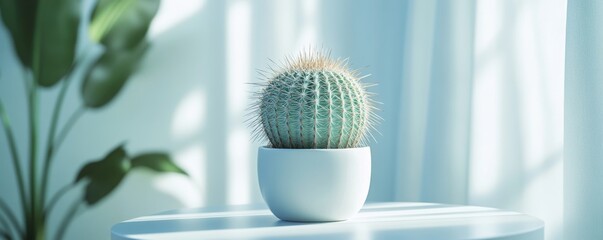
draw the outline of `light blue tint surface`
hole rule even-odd
[[[151,47],[137,74],[107,108],[86,113],[76,125],[56,156],[57,164],[52,170],[51,193],[72,180],[82,164],[105,154],[107,150],[124,141],[133,153],[153,149],[170,151],[176,162],[190,172],[190,179],[177,175],[163,175],[159,177],[144,171],[134,173],[106,200],[78,216],[66,235],[68,239],[106,239],[113,223],[169,209],[262,203],[255,170],[258,143],[251,142],[250,130],[244,122],[252,85],[262,78],[256,69],[265,69],[273,60],[277,62],[310,46],[331,49],[334,57],[349,58],[352,67],[369,76],[365,81],[379,84],[369,89],[377,94],[375,100],[382,102],[379,113],[384,119],[372,144],[372,178],[368,199],[372,201],[427,201],[495,207],[529,214],[545,220],[547,239],[562,240],[563,194],[563,94],[566,0],[503,0],[421,1],[317,0],[290,1],[274,0],[165,0],[150,30]],[[20,151],[25,154],[28,136],[22,75],[6,31],[3,25],[0,29],[0,94],[12,119]],[[0,196],[17,210],[18,199],[6,141],[3,135],[0,139]],[[57,88],[41,92],[40,129],[47,129]],[[80,83],[74,83],[68,94],[61,123],[78,107]],[[596,45],[601,34],[593,30],[582,30],[575,36],[584,36],[576,45]],[[593,59],[579,59],[578,66],[600,65],[593,50],[583,49],[583,55]],[[66,196],[56,213],[64,213],[79,189]],[[585,73],[578,78],[594,81],[599,74]],[[51,235],[59,221],[59,214],[50,220]],[[594,24],[600,22],[580,17],[582,12],[574,17]],[[578,92],[594,101],[596,94]],[[585,5],[578,9],[593,11],[597,9]],[[579,86],[596,89],[593,82]],[[46,131],[41,131],[40,139],[46,139]],[[599,144],[596,138],[588,144]]]
[[[544,236],[544,226],[542,221],[533,217],[513,212],[481,207],[447,205],[427,203],[369,203],[353,218],[347,221],[323,223],[305,223],[281,221],[275,217],[262,205],[249,205],[196,209],[175,210],[129,220],[115,225],[112,229],[112,240],[139,239],[241,239],[373,239],[377,240],[400,239],[428,240],[493,239],[504,240],[542,240]]]
[[[603,2],[599,1],[569,1],[568,4],[565,93],[566,97],[565,126],[565,166],[564,171],[565,195],[565,202],[564,211],[566,232],[565,239],[603,239],[603,188],[601,184],[603,180],[603,37]]]

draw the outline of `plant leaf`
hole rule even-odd
[[[94,205],[112,192],[121,182],[131,167],[126,153],[122,144],[113,150],[102,159],[97,161],[91,162],[82,167],[77,176],[75,182],[79,182],[85,179],[89,180],[85,188],[84,199],[89,205]]]
[[[37,5],[38,5],[37,0],[0,0],[0,13],[3,21],[11,35],[16,52],[22,64],[27,67],[31,67],[32,58],[33,38],[36,15]]]
[[[112,100],[120,91],[141,60],[149,45],[144,41],[141,45],[133,49],[124,51],[112,50],[107,51],[88,69],[81,90],[84,102],[87,107],[94,108],[99,108],[104,106]]]
[[[91,39],[96,42],[100,42],[109,49],[128,49],[138,46],[143,40],[151,22],[158,10],[160,1],[158,0],[99,0],[93,12],[90,25],[88,30]]]
[[[33,65],[34,75],[38,84],[44,87],[49,87],[55,84],[70,71],[75,57],[78,32],[81,10],[81,0],[42,0],[37,10],[33,48]]]
[[[157,172],[172,172],[179,173],[189,176],[186,172],[175,164],[171,159],[169,155],[165,153],[145,153],[147,154],[142,154],[132,158],[131,163],[132,168],[136,168],[141,167],[153,170]]]

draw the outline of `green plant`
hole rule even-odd
[[[51,167],[55,162],[55,154],[79,118],[87,111],[104,107],[113,100],[133,73],[149,47],[146,38],[147,30],[159,7],[159,0],[97,0],[89,21],[81,21],[82,11],[81,0],[0,0],[1,17],[11,36],[16,53],[23,67],[27,97],[29,138],[28,161],[22,163],[11,123],[3,103],[0,98],[0,115],[10,152],[18,186],[22,217],[20,222],[17,214],[0,197],[0,237],[7,239],[46,239],[48,218],[52,214],[58,214],[53,209],[65,193],[79,185],[84,187],[83,194],[75,200],[63,217],[56,232],[55,239],[62,239],[69,224],[82,209],[94,205],[109,195],[132,169],[145,168],[160,172],[186,173],[172,162],[168,154],[157,152],[128,155],[122,143],[103,157],[82,167],[74,181],[62,188],[49,198],[48,182],[51,178]],[[42,90],[60,86],[59,94],[55,101],[45,146],[39,146],[38,97]],[[60,128],[59,122],[65,97],[71,83],[79,78],[81,82],[82,104]],[[76,44],[80,43],[91,48],[88,40],[104,49],[100,55],[88,56],[88,49],[77,55]],[[84,24],[90,39],[78,39],[80,24]],[[24,173],[22,164],[30,170]],[[82,75],[75,73],[81,69]]]
[[[254,129],[255,138],[268,139],[271,147],[278,148],[351,148],[365,145],[371,129],[381,119],[374,113],[375,103],[371,98],[371,94],[366,91],[367,85],[360,82],[357,71],[348,70],[347,60],[331,59],[328,53],[310,52],[300,54],[296,59],[287,59],[285,66],[275,69],[267,73],[267,84],[261,84],[262,88],[257,94],[257,101],[252,108],[256,113],[251,122]]]

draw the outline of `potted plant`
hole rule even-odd
[[[345,220],[356,214],[364,204],[368,193],[371,175],[371,154],[367,142],[369,131],[380,119],[374,112],[374,102],[366,89],[367,85],[361,83],[357,71],[350,70],[347,65],[347,60],[331,59],[329,54],[318,52],[306,52],[293,59],[287,59],[285,66],[274,69],[266,74],[267,80],[256,95],[257,99],[252,108],[255,114],[252,119],[255,138],[267,139],[268,145],[258,149],[258,177],[262,196],[275,216],[283,220],[308,222]]]
[[[93,9],[87,20],[83,17],[82,0],[0,0],[0,16],[3,24],[12,38],[15,52],[23,68],[24,81],[27,102],[28,142],[19,142],[13,131],[14,127],[3,101],[5,96],[0,96],[0,124],[8,145],[17,187],[20,206],[10,206],[7,201],[11,194],[3,192],[0,197],[0,239],[51,239],[50,233],[54,232],[54,239],[64,239],[69,224],[83,211],[96,205],[116,189],[128,174],[138,169],[146,169],[162,173],[178,173],[187,175],[185,171],[175,164],[168,153],[157,151],[134,153],[127,151],[125,144],[118,144],[104,156],[93,157],[94,160],[84,164],[72,181],[63,182],[60,189],[51,191],[49,184],[53,179],[52,174],[68,174],[60,167],[51,171],[58,161],[63,160],[56,156],[73,127],[83,114],[106,107],[115,99],[136,69],[149,47],[147,31],[159,7],[159,0],[102,0],[92,1]],[[82,100],[79,107],[63,122],[59,121],[64,112],[63,106],[72,82],[79,82]],[[56,86],[60,88],[52,110],[51,118],[47,125],[40,121],[40,96]],[[65,212],[57,212],[57,204],[68,199],[71,203]],[[49,229],[51,216],[59,214],[60,219],[56,229]],[[74,199],[69,199],[65,194],[71,191],[78,191]],[[42,130],[47,130],[46,141],[40,141]],[[8,79],[3,75],[0,81],[17,81],[21,79]],[[78,43],[84,45],[82,53],[77,52]],[[0,169],[0,174],[5,174],[11,169]],[[29,150],[25,153],[18,150]]]

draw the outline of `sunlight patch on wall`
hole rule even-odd
[[[301,16],[303,24],[301,28],[296,46],[296,53],[306,50],[311,46],[313,48],[319,48],[323,46],[318,41],[318,37],[320,17],[318,10],[318,1],[316,0],[301,1]]]
[[[296,9],[293,1],[274,1],[275,10],[276,8],[279,11],[273,11],[272,10],[273,14],[272,18],[276,20],[273,22],[275,30],[275,39],[276,48],[278,52],[285,51],[290,45],[295,42],[296,38],[295,32],[296,30]],[[288,54],[285,52],[283,52],[283,54]],[[280,60],[279,58],[274,60]]]
[[[479,201],[490,196],[495,189],[498,183],[501,164],[502,148],[501,138],[502,138],[501,129],[503,117],[499,108],[502,99],[499,82],[499,77],[502,72],[501,65],[494,61],[488,65],[483,67],[480,74],[476,74],[476,81],[479,81],[474,87],[472,106],[473,111],[472,118],[471,134],[472,144],[470,151],[471,166],[469,183],[470,187],[471,199]]]
[[[504,12],[500,11],[504,6],[500,1],[477,1],[476,6],[474,61],[474,84],[472,102],[470,165],[469,189],[471,202],[480,202],[487,201],[494,193],[501,177],[499,172],[502,165],[504,150],[503,133],[505,125],[503,121],[507,119],[501,109],[504,99],[502,88],[505,82],[501,77],[506,75],[502,59],[499,53],[501,37],[503,30]]]
[[[184,204],[185,207],[197,207],[205,205],[205,190],[207,182],[204,175],[206,164],[206,152],[202,144],[196,143],[174,154],[174,161],[180,166],[189,174],[189,178],[174,174],[165,174],[160,177],[154,178],[153,184],[157,189],[174,197]]]
[[[191,140],[197,136],[205,125],[206,109],[207,105],[206,96],[202,89],[198,88],[194,88],[184,96],[177,105],[173,115],[171,126],[172,138],[178,142],[184,141],[184,146],[173,154],[174,161],[185,170],[189,174],[190,178],[185,178],[174,176],[169,174],[154,181],[154,185],[161,191],[169,194],[180,200],[187,207],[197,207],[205,205],[205,198],[206,180],[204,175],[206,167],[206,151],[203,144]]]
[[[512,2],[500,1],[478,1],[476,14],[475,61],[472,128],[470,195],[470,203],[511,209],[539,217],[546,222],[545,234],[547,239],[560,239],[562,235],[563,197],[563,90],[565,33],[564,29],[566,9],[564,1],[524,1]]]
[[[496,48],[496,44],[500,37],[500,33],[502,29],[503,21],[502,11],[503,5],[500,1],[477,1],[476,6],[476,16],[475,31],[476,35],[475,40],[475,50],[476,56],[482,55],[482,57],[475,60],[477,65],[481,61],[488,60],[493,55],[488,53],[486,57],[484,54],[491,52]]]
[[[170,0],[168,1],[162,1],[161,5],[155,18],[148,32],[150,39],[173,27],[184,20],[192,16],[198,11],[202,8],[205,3],[205,0]]]
[[[544,130],[550,124],[546,124],[548,120],[544,118],[546,116],[544,111],[546,107],[545,99],[543,97],[543,89],[540,85],[542,76],[540,69],[538,60],[539,54],[538,50],[539,48],[535,34],[537,30],[531,17],[531,13],[528,8],[523,7],[518,13],[517,21],[522,23],[517,25],[514,42],[516,42],[517,52],[521,54],[522,59],[516,63],[517,73],[523,81],[517,81],[518,87],[518,95],[522,103],[518,109],[520,113],[517,117],[521,117],[522,130],[524,142],[523,153],[524,164],[527,169],[534,168],[543,162],[546,157],[547,151],[545,144],[548,142],[546,138],[547,134],[546,131],[553,131],[552,129]]]
[[[245,1],[238,1],[231,4],[228,11],[227,26],[227,79],[227,100],[228,114],[232,116],[242,114],[246,107],[247,99],[247,94],[245,90],[245,84],[249,83],[251,70],[250,67],[251,41],[251,11],[250,4]]]
[[[515,30],[514,41],[517,48],[522,57],[517,63],[518,73],[522,80],[518,81],[520,93],[522,100],[521,113],[523,126],[522,130],[524,137],[524,160],[526,176],[526,185],[524,189],[522,201],[523,207],[522,211],[538,217],[546,222],[545,238],[550,239],[561,239],[563,230],[563,159],[563,153],[564,71],[564,52],[565,43],[562,38],[565,34],[563,26],[566,10],[561,6],[565,6],[565,2],[535,1],[527,1],[517,13],[517,18],[520,23]]]
[[[231,132],[228,137],[227,147],[228,169],[228,180],[227,203],[232,204],[245,204],[250,202],[251,195],[250,186],[250,178],[251,174],[250,171],[255,171],[255,168],[251,168],[249,156],[249,142],[250,136],[244,129]]]
[[[248,95],[246,89],[246,83],[250,82],[251,71],[250,67],[251,51],[251,28],[252,24],[251,11],[251,7],[249,1],[235,1],[230,3],[227,13],[226,45],[227,83],[227,124],[228,133],[227,134],[226,158],[227,183],[226,200],[228,204],[240,204],[249,203],[250,199],[250,171],[255,170],[250,168],[249,147],[250,136],[246,127],[243,122],[248,100]]]
[[[180,139],[190,137],[196,135],[204,124],[204,120],[206,115],[206,97],[201,89],[195,89],[188,93],[181,101],[176,108],[172,122],[171,131],[172,129],[172,136],[176,139]]]

